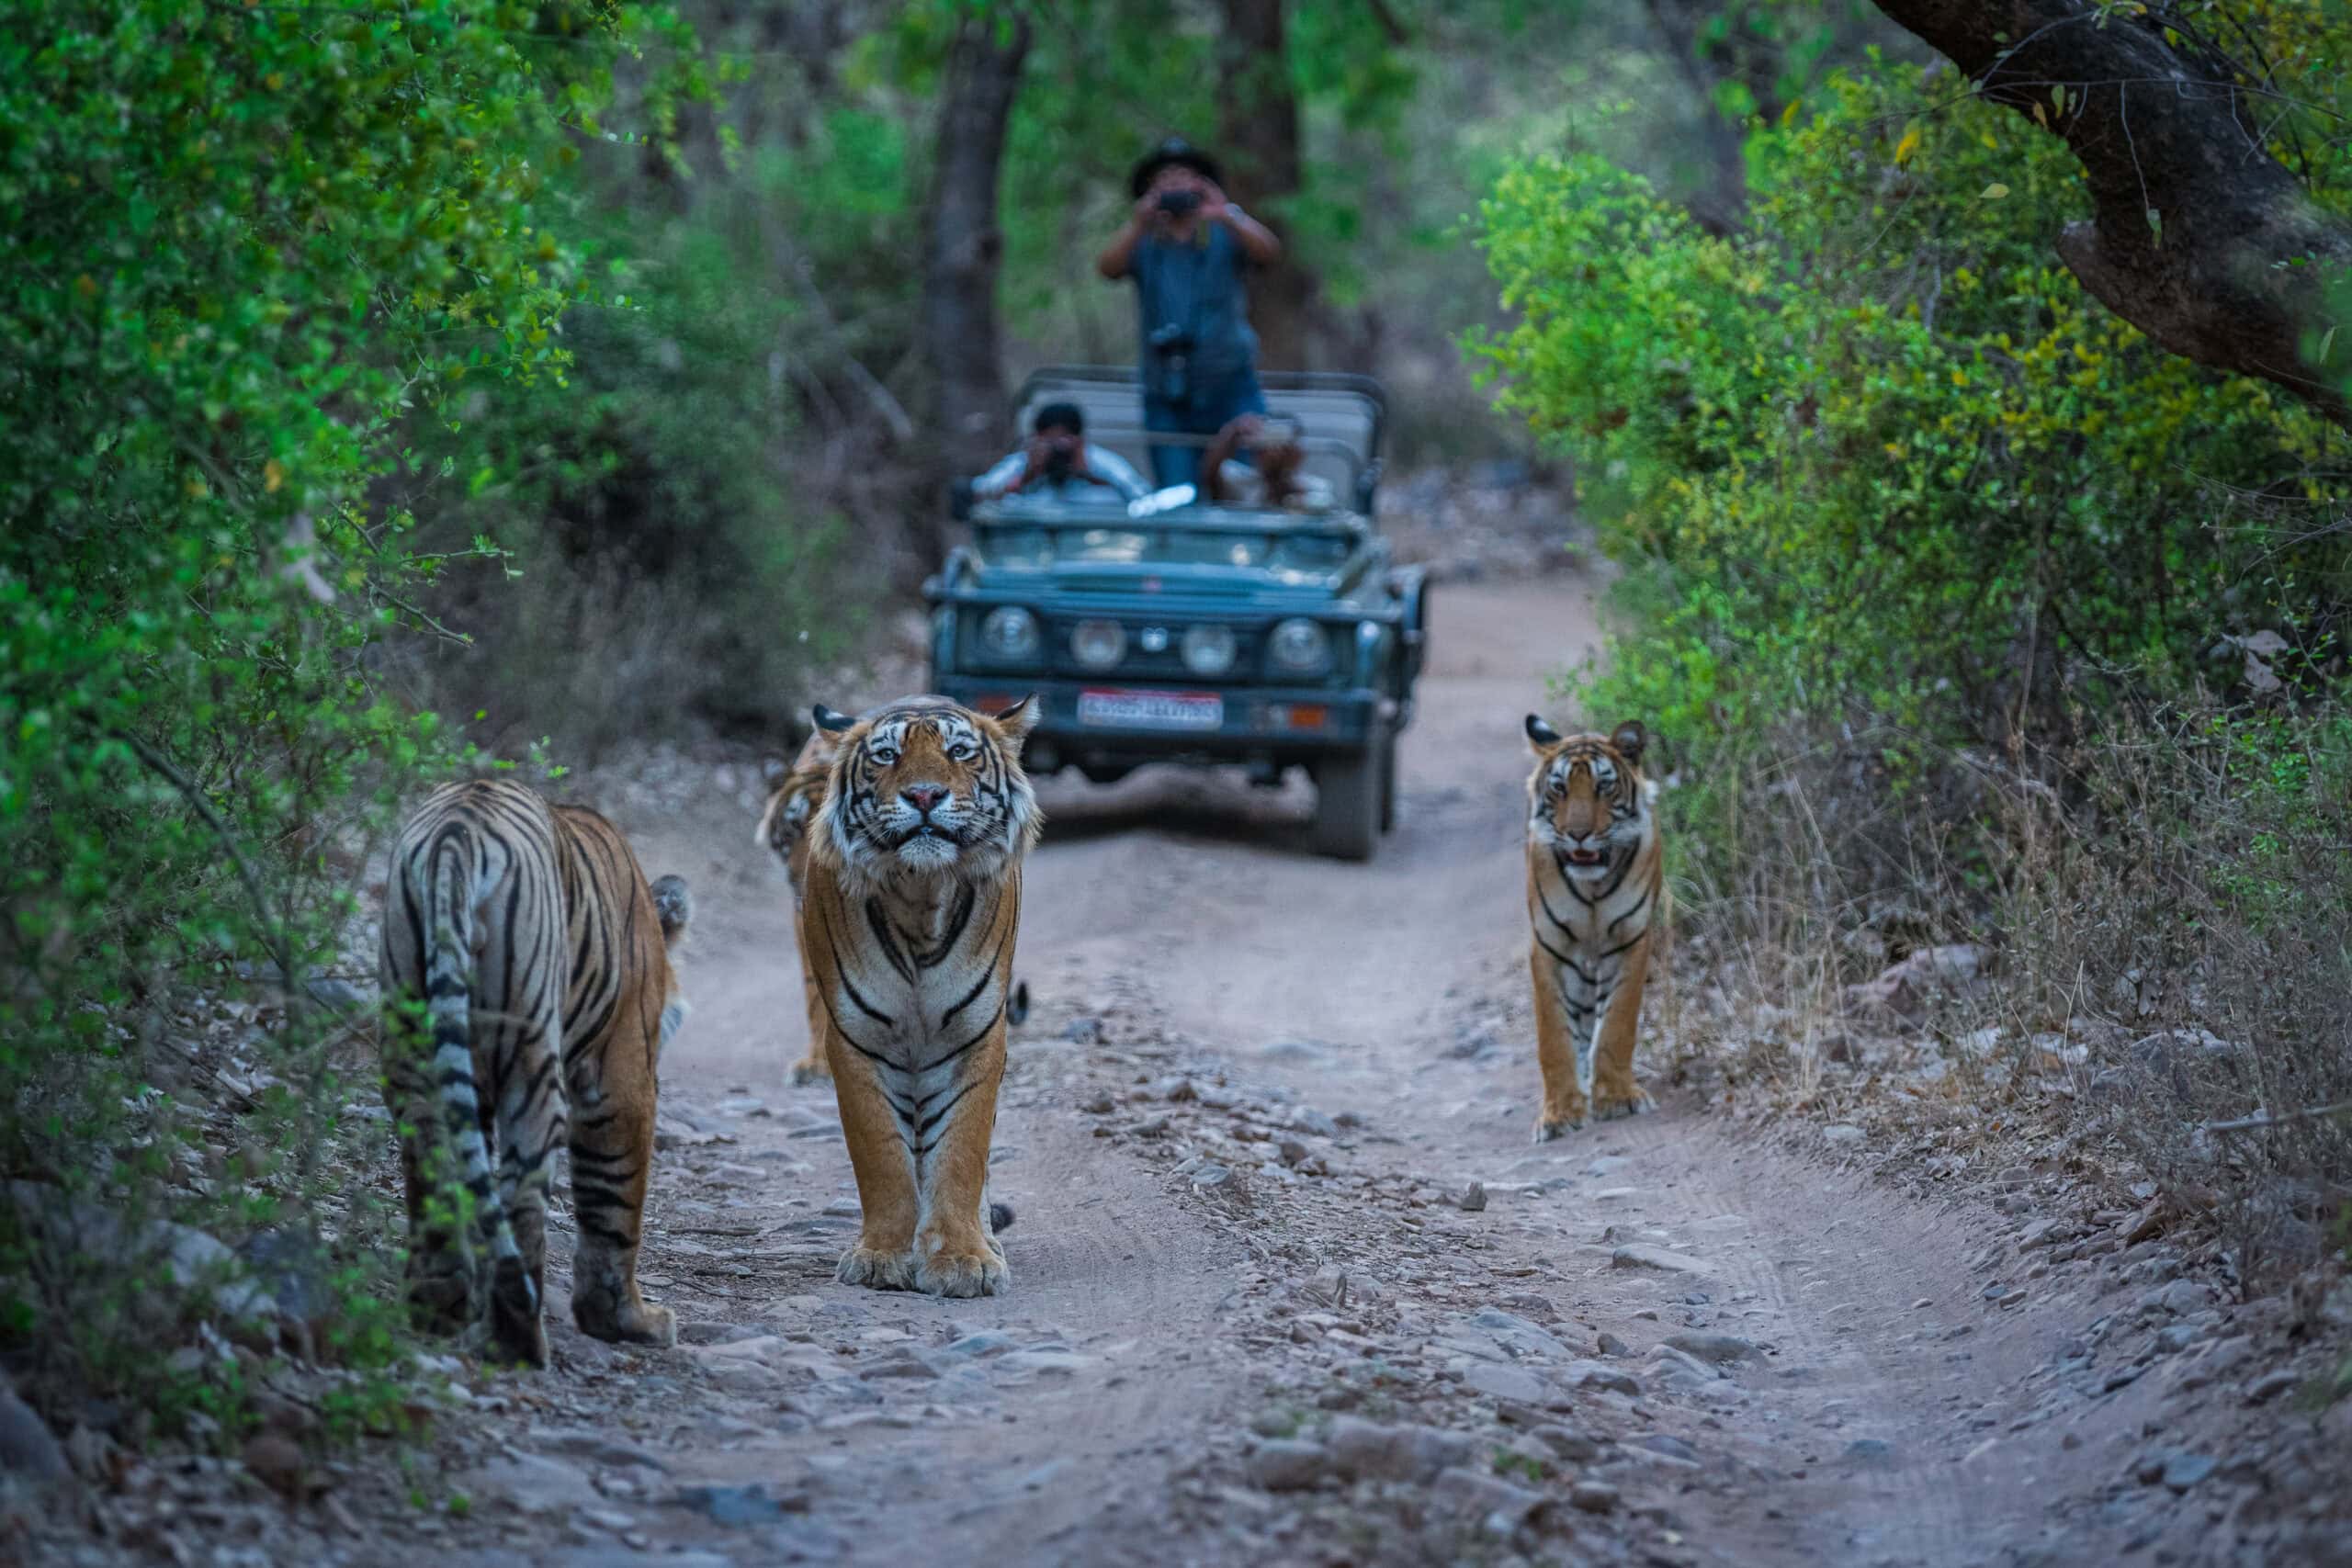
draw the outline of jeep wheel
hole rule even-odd
[[[1362,752],[1332,755],[1318,762],[1316,772],[1317,796],[1314,829],[1315,846],[1318,852],[1339,859],[1360,862],[1370,859],[1375,844],[1383,770],[1382,741],[1375,740],[1373,747]]]

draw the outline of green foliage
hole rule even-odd
[[[352,906],[331,863],[359,852],[383,805],[453,752],[441,727],[386,698],[370,681],[376,645],[418,625],[414,597],[454,558],[417,552],[408,514],[374,503],[410,429],[478,390],[492,401],[565,376],[559,315],[586,287],[550,178],[600,127],[613,62],[667,19],[610,4],[223,6],[195,0],[26,0],[0,44],[0,387],[12,412],[0,443],[0,1167],[134,1215],[185,1208],[231,1234],[312,1225],[347,1106],[373,1100],[364,1039],[301,998],[201,1001],[331,961]],[[35,1242],[12,1206],[0,1214],[0,1259],[12,1327],[106,1382],[141,1384],[170,1341],[132,1335],[135,1281],[85,1279]],[[260,1077],[232,1126],[209,1122],[187,1058],[208,1055],[207,1030],[255,1057]],[[641,105],[657,130],[699,85],[691,68],[654,77]],[[363,1304],[338,1329],[347,1354],[380,1361],[392,1341]],[[209,1375],[183,1404],[225,1428],[239,1390]],[[368,1261],[370,1228],[355,1204],[336,1242],[345,1272]]]
[[[2086,297],[2052,253],[2051,236],[2082,207],[2078,174],[2064,144],[2017,116],[1939,91],[1912,68],[1883,64],[1838,76],[1747,141],[1754,211],[1742,236],[1710,237],[1636,180],[1590,157],[1532,160],[1510,171],[1484,207],[1483,247],[1520,323],[1474,344],[1499,384],[1498,402],[1575,455],[1607,550],[1630,569],[1617,597],[1632,626],[1579,694],[1595,716],[1639,714],[1689,745],[1700,818],[1717,815],[1705,792],[1738,771],[1719,765],[1793,720],[1862,737],[1901,773],[1960,746],[2050,739],[2070,706],[2191,678],[2223,635],[2273,627],[2303,637],[2346,590],[2344,541],[2308,527],[2342,501],[2322,422],[2260,383],[2213,375],[2159,349]]]

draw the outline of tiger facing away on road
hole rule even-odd
[[[467,1333],[485,1319],[496,1352],[533,1367],[544,1366],[545,1191],[555,1150],[568,1139],[578,1233],[571,1306],[579,1327],[600,1339],[668,1346],[675,1341],[673,1313],[642,1301],[635,1275],[654,1138],[658,1058],[688,1010],[670,958],[691,919],[691,896],[677,876],[649,885],[626,840],[606,818],[582,807],[551,807],[531,789],[507,779],[443,784],[403,827],[391,853],[379,972],[388,1010],[380,1043],[386,1100],[400,1134],[410,1235],[408,1299],[424,1327]],[[469,1223],[459,1224],[458,1190],[470,1200]]]
[[[1543,1143],[1596,1120],[1641,1113],[1652,1108],[1631,1069],[1643,993],[1655,943],[1664,937],[1668,896],[1662,876],[1662,839],[1654,803],[1656,788],[1639,771],[1646,736],[1638,721],[1623,724],[1611,735],[1561,735],[1541,716],[1530,714],[1524,727],[1537,761],[1528,784],[1527,903],[1532,930],[1531,964],[1544,1098],[1533,1137]]]
[[[861,1234],[836,1269],[842,1282],[966,1298],[997,1292],[1009,1277],[994,1232],[1010,1224],[1010,1213],[985,1201],[989,1149],[1004,1055],[1024,858],[1043,822],[1018,754],[1037,712],[1031,697],[990,716],[930,695],[893,702],[858,720],[819,707],[818,725],[840,736],[822,801],[810,825],[801,941],[822,1010],[825,1043],[863,1213]]]
[[[762,767],[769,793],[755,829],[754,843],[768,848],[784,866],[791,892],[794,942],[800,959],[808,1042],[807,1053],[790,1070],[793,1084],[803,1085],[829,1078],[822,1023],[824,1016],[804,941],[808,825],[824,800],[831,762],[840,744],[840,733],[820,727],[814,728],[794,759],[788,763],[776,756],[766,759]],[[1026,1019],[1029,993],[1025,983],[1016,979],[1007,1010],[1008,1021],[1017,1026]]]

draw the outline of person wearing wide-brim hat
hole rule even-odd
[[[1241,413],[1266,412],[1256,372],[1257,338],[1249,322],[1246,275],[1250,267],[1272,265],[1282,255],[1276,236],[1227,197],[1215,157],[1179,138],[1170,138],[1146,154],[1131,172],[1132,215],[1098,259],[1098,268],[1107,279],[1134,279],[1137,294],[1141,377],[1147,429],[1207,437],[1215,434]],[[1156,481],[1162,487],[1193,481],[1201,455],[1196,446],[1155,446],[1150,454]]]

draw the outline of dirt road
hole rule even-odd
[[[1255,795],[1238,780],[1140,775],[1114,791],[1048,785],[1049,834],[1031,864],[1019,963],[1037,1006],[1015,1039],[997,1142],[994,1194],[1014,1203],[1009,1294],[957,1303],[842,1288],[830,1276],[857,1213],[829,1089],[787,1086],[803,1035],[781,878],[752,848],[747,779],[674,814],[610,799],[655,870],[687,872],[701,900],[688,979],[696,1011],[664,1069],[669,1121],[648,1232],[649,1292],[677,1308],[687,1342],[673,1354],[627,1353],[558,1329],[556,1371],[488,1387],[508,1450],[447,1479],[466,1511],[425,1526],[457,1561],[916,1562],[941,1550],[975,1562],[1509,1561],[1959,1564],[2035,1557],[2048,1496],[2116,1455],[2082,1439],[2132,1421],[2117,1394],[2094,1403],[2035,1376],[2089,1312],[2059,1297],[1991,1305],[1972,1259],[2011,1219],[1909,1204],[1724,1129],[1661,1083],[1661,1113],[1530,1146],[1537,1080],[1525,995],[1519,859],[1523,716],[1595,635],[1577,579],[1442,590],[1419,720],[1403,746],[1400,826],[1368,868],[1305,853],[1306,790]],[[1654,1006],[1644,1071],[1661,1066],[1664,1010]]]

